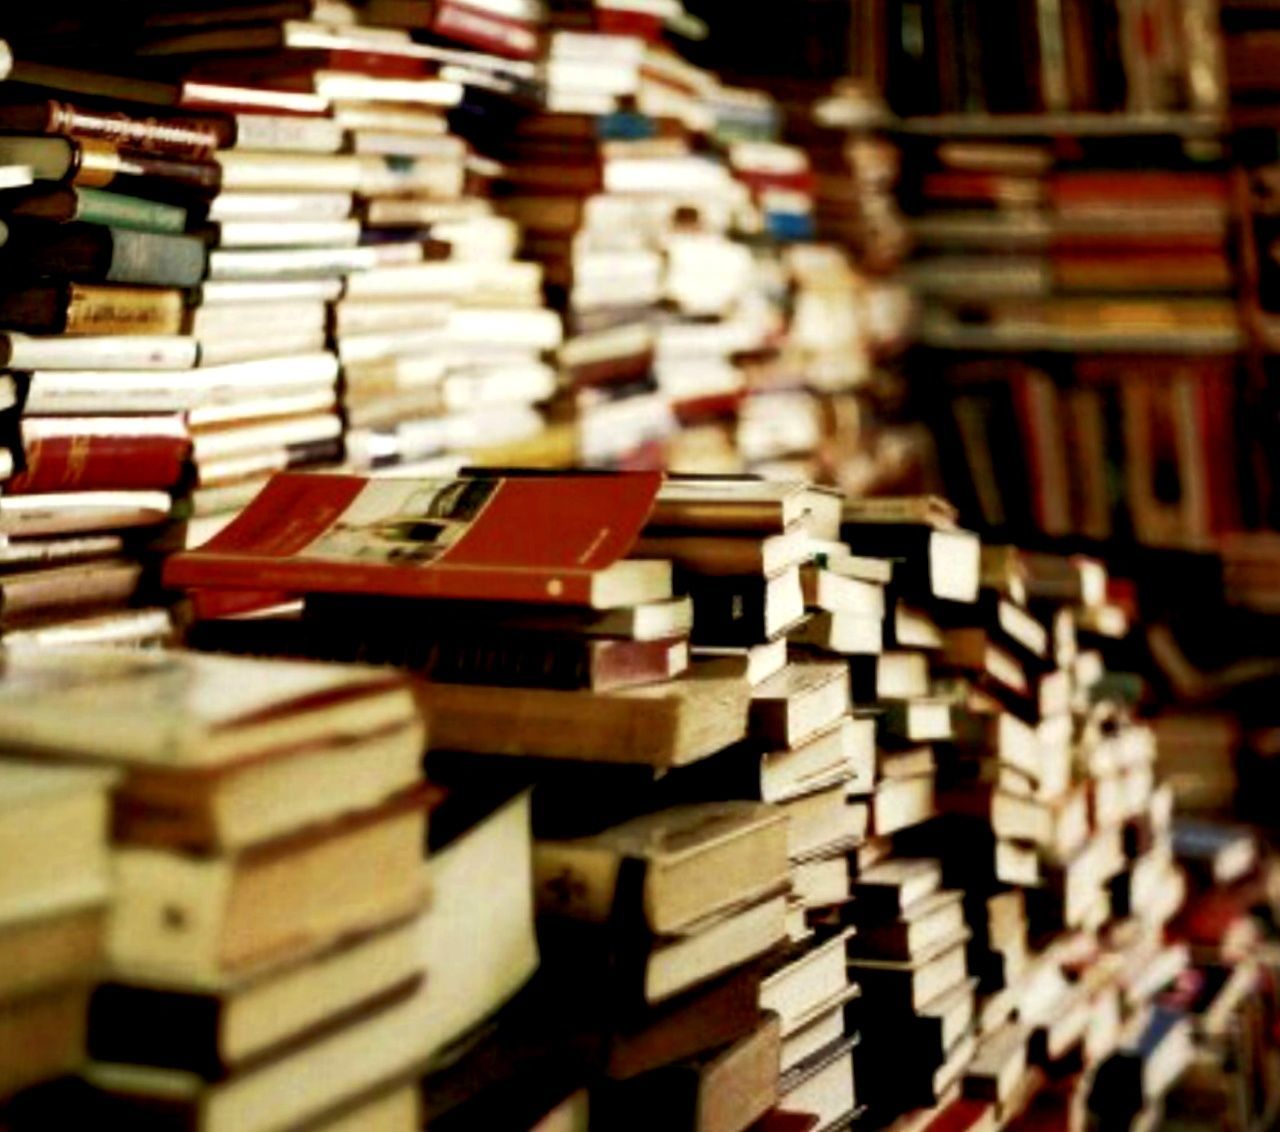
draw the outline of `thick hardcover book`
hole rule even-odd
[[[167,489],[176,484],[184,473],[191,440],[180,417],[96,418],[47,418],[30,418],[23,422],[22,431],[26,470],[4,485],[9,495],[77,490],[128,490]]]
[[[89,1005],[89,1046],[91,1056],[99,1061],[186,1070],[212,1081],[246,1070],[287,1046],[315,1040],[319,1035],[344,1027],[380,1003],[400,999],[420,982],[422,974],[415,919],[340,944],[319,955],[258,980],[214,991],[115,981],[97,985]]]
[[[365,1016],[239,1075],[211,1084],[187,1072],[99,1063],[80,1077],[24,1097],[12,1120],[18,1129],[113,1127],[145,1132],[265,1132],[284,1128],[322,1132],[406,1127],[400,1122],[380,1124],[387,1096],[401,1097],[399,1089],[389,1095],[386,1090],[421,1072],[425,1061],[419,1041],[422,1011],[413,998],[367,1010]]]
[[[0,741],[10,750],[28,749],[175,771],[222,767],[255,752],[292,747],[369,726],[371,705],[374,727],[386,723],[388,705],[396,718],[404,719],[409,709],[402,683],[393,673],[329,665],[272,663],[178,652],[120,652],[111,648],[17,653],[6,658],[5,679],[0,689]],[[94,719],[93,729],[82,726],[85,718]]]
[[[787,839],[785,818],[769,808],[745,802],[719,802],[676,807],[631,820],[593,836],[571,840],[540,840],[535,843],[534,876],[541,913],[602,923],[621,913],[642,921],[656,934],[671,934],[690,930],[697,922],[787,886]]]
[[[669,766],[695,762],[745,737],[750,687],[745,680],[701,676],[696,665],[689,676],[672,682],[608,693],[422,683],[416,691],[431,720],[433,746],[440,749],[528,757]]]
[[[0,108],[0,128],[7,132],[40,134],[99,140],[127,147],[136,151],[182,158],[202,158],[225,143],[230,133],[226,121],[211,116],[208,120],[162,118],[87,107],[55,99],[14,103]]]
[[[186,310],[183,292],[177,289],[86,285],[74,283],[43,283],[24,288],[0,290],[0,327],[30,333],[85,335],[173,335],[181,333]]]
[[[166,566],[166,583],[178,587],[346,593],[527,602],[608,608],[670,597],[670,564],[624,560],[649,512],[661,480],[656,474],[436,480],[370,480],[360,476],[287,474],[277,475],[238,519],[202,548],[174,556]]]
[[[780,1029],[777,1018],[768,1014],[755,1031],[724,1050],[704,1058],[663,1068],[601,1093],[599,1101],[601,1115],[607,1119],[607,1127],[627,1132],[660,1128],[678,1132],[738,1132],[765,1114],[777,1102]]]
[[[50,230],[45,227],[13,227],[3,256],[9,271],[89,283],[134,284],[161,287],[195,287],[205,275],[207,252],[201,240],[188,237],[112,228],[91,224],[73,223]]]

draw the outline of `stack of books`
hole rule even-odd
[[[110,791],[116,780],[110,770],[54,767],[12,758],[0,762],[0,839],[7,868],[0,886],[0,1124],[8,1098],[21,1090],[78,1069],[85,1058],[89,995],[105,955],[112,886],[109,842]]]
[[[34,877],[48,873],[48,898],[72,863],[94,865],[88,853],[106,830],[104,767],[119,775],[111,809],[112,850],[100,850],[99,873],[110,867],[116,888],[106,940],[107,971],[93,993],[89,1014],[89,1066],[78,1076],[23,1095],[13,1117],[19,1128],[101,1123],[129,1126],[159,1106],[203,1129],[291,1128],[354,1109],[352,1127],[375,1112],[394,1111],[386,1127],[415,1128],[416,1095],[403,1087],[422,1063],[419,993],[424,975],[419,920],[427,892],[423,854],[429,796],[421,782],[424,728],[405,682],[385,671],[153,651],[11,649],[6,659],[4,748],[45,762],[31,776],[71,774],[55,764],[82,764],[94,790],[81,790],[63,818],[50,805],[47,826],[65,840],[56,854],[42,855],[33,834],[13,850]],[[93,916],[63,928],[68,954],[89,948]],[[51,1068],[79,1068],[71,1050],[63,1050]]]
[[[4,295],[0,300],[6,417],[22,412],[22,421],[8,429],[0,525],[11,541],[3,552],[4,630],[11,640],[154,640],[170,634],[168,614],[155,607],[124,612],[128,606],[154,603],[141,547],[166,525],[186,476],[192,445],[190,421],[174,411],[186,408],[199,346],[183,336],[184,291],[204,278],[206,253],[201,241],[184,233],[189,208],[207,196],[211,166],[148,153],[144,124],[97,120],[98,134],[75,135],[70,128],[87,117],[50,78],[48,87],[15,88],[6,83],[0,111],[6,136],[0,140],[0,164],[5,169],[0,214],[6,227]],[[131,128],[138,150],[124,150],[115,142]]]
[[[961,1057],[952,1076],[941,1074],[924,1110],[909,1119],[927,1120],[959,1091],[1007,1119],[1026,1105],[1040,1073],[1071,1079],[1068,1102],[1081,1106],[1104,1075],[1111,1055],[1147,1025],[1149,1003],[1186,967],[1186,947],[1165,942],[1165,928],[1181,907],[1185,888],[1169,847],[1170,790],[1155,787],[1153,733],[1136,722],[1081,625],[1094,623],[1107,600],[1106,574],[1097,562],[1028,556],[998,546],[984,551],[976,603],[929,602],[898,623],[915,634],[933,691],[942,695],[949,740],[933,735],[938,778],[937,819],[897,839],[897,847],[923,860],[910,875],[963,891],[964,905],[948,912],[926,901],[916,917],[903,914],[905,925],[926,939],[933,925],[947,925],[969,939],[953,961],[953,983],[968,974],[970,990],[940,1000],[958,1028],[950,1034]],[[950,523],[939,511],[930,522],[919,514],[913,537],[902,527],[892,538],[925,546]],[[945,940],[909,965],[919,979],[944,966]]]
[[[548,286],[565,318],[566,340],[559,359],[579,423],[579,461],[604,466],[664,465],[691,471],[720,472],[741,467],[735,445],[738,407],[748,383],[747,362],[772,350],[785,328],[769,239],[755,249],[747,241],[767,234],[791,239],[807,228],[807,193],[783,191],[794,180],[807,185],[805,154],[774,145],[779,120],[766,97],[723,86],[713,73],[686,63],[663,39],[663,13],[626,11],[627,19],[613,19],[606,5],[552,5],[543,73],[547,84],[543,109],[518,123],[498,152],[507,166],[498,207],[526,228],[526,250],[545,266]]]
[[[620,1125],[744,1129],[763,1115],[811,1113],[821,1128],[841,1128],[862,1105],[877,1124],[1013,1118],[1052,1077],[1036,1108],[1130,1103],[1140,1050],[1170,1049],[1145,1081],[1141,1107],[1150,1109],[1178,1075],[1188,1031],[1163,991],[1187,969],[1188,944],[1165,937],[1185,892],[1170,846],[1170,789],[1155,785],[1152,732],[1133,718],[1128,682],[1106,671],[1098,645],[1127,629],[1121,591],[1096,562],[982,547],[941,499],[849,500],[799,482],[497,470],[441,481],[284,474],[213,543],[169,559],[170,584],[235,592],[266,586],[304,596],[301,612],[204,621],[190,635],[200,648],[389,662],[409,671],[433,735],[426,771],[455,813],[432,838],[439,917],[426,916],[425,957],[451,991],[421,998],[420,1025],[434,1056],[427,1088],[431,1120],[441,1127],[532,1126],[543,1113],[590,1108]],[[487,877],[495,899],[478,908],[467,876]]]
[[[971,979],[966,945],[970,938],[961,891],[942,888],[943,870],[938,861],[894,856],[859,872],[853,892],[857,931],[851,942],[850,971],[863,990],[859,1009],[862,1043],[856,1052],[861,1096],[876,1121],[885,1122],[904,1111],[932,1107],[952,1095],[964,1075],[974,1073],[975,1040],[973,1033],[975,979]]]

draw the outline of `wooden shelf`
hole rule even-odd
[[[997,329],[985,326],[961,327],[934,327],[922,326],[915,338],[916,345],[938,350],[996,352],[1029,352],[1091,354],[1173,354],[1222,355],[1239,353],[1244,347],[1243,335],[1224,333],[1202,333],[1153,330],[1139,335],[1127,331],[1107,334],[1049,327],[1033,327]]]
[[[1176,135],[1191,138],[1211,138],[1224,136],[1226,123],[1218,116],[1179,114],[1080,113],[1076,114],[954,114],[888,119],[885,128],[893,132],[924,136],[959,136],[980,138],[1073,136],[1082,137],[1111,137]]]

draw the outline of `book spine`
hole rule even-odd
[[[88,286],[71,284],[63,331],[68,334],[94,335],[127,334],[180,335],[185,312],[183,293],[179,290]]]
[[[142,580],[143,568],[139,563],[125,560],[93,564],[92,568],[86,567],[70,567],[60,570],[37,570],[6,578],[0,586],[0,620],[9,625],[13,619],[59,608],[86,608],[129,601],[137,591]]]
[[[227,1070],[217,1049],[223,1009],[217,996],[107,983],[96,988],[90,1001],[88,1040],[90,1055],[97,1059],[127,1064],[145,1064],[186,1070],[212,1080]]]
[[[280,115],[240,114],[235,116],[235,137],[233,149],[299,152],[332,153],[341,148],[342,130],[332,119]]]
[[[622,860],[619,854],[608,848],[587,842],[536,841],[534,851],[534,881],[538,913],[595,923],[607,923],[614,912]]]
[[[122,182],[144,181],[153,186],[163,185],[187,194],[205,198],[213,196],[221,186],[221,167],[211,161],[180,161],[131,150],[119,150],[107,143],[85,139],[78,142],[78,157],[70,180],[78,187],[103,188]]]
[[[89,188],[76,189],[77,203],[75,219],[90,224],[166,234],[177,234],[186,230],[187,210],[182,207]]]
[[[508,20],[451,0],[444,0],[437,7],[431,30],[442,37],[455,40],[489,53],[516,59],[532,59],[538,54],[539,37],[532,28],[518,21]]]
[[[89,139],[127,146],[138,151],[182,158],[202,158],[223,144],[227,131],[222,123],[211,120],[206,123],[194,121],[166,121],[155,117],[139,118],[120,113],[88,109],[51,99],[46,105],[47,115],[43,132],[82,139]]]
[[[202,242],[194,238],[162,235],[121,229],[111,229],[111,254],[104,281],[115,283],[133,283],[177,287],[195,287],[203,279],[206,267],[206,250]]]
[[[761,577],[718,577],[709,583],[691,583],[694,605],[693,641],[698,644],[742,647],[766,642],[765,583]]]
[[[26,470],[5,484],[6,494],[16,495],[77,490],[164,490],[177,483],[184,471],[190,442],[176,437],[140,437],[97,435],[78,435],[34,440],[25,446]]]

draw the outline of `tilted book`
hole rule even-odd
[[[361,476],[285,473],[278,475],[234,522],[202,548],[173,556],[166,565],[165,584],[176,587],[293,591],[545,603],[609,608],[671,597],[670,564],[658,561],[624,561],[647,518],[662,479],[657,475],[372,480]]]

